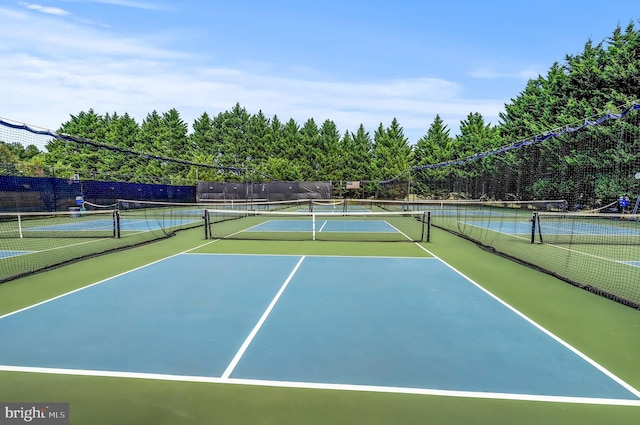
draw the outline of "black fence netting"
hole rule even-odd
[[[197,199],[201,202],[211,202],[229,200],[253,200],[276,201],[283,201],[303,199],[330,199],[332,195],[332,182],[279,182],[250,183],[234,182],[199,182],[197,185]]]
[[[597,119],[584,121],[575,127],[564,127],[490,151],[443,163],[416,167],[392,181],[381,184],[390,196],[399,193],[402,198],[432,203],[433,225],[467,238],[492,251],[547,272],[577,286],[640,309],[640,105],[636,104],[617,114],[607,114]],[[403,194],[402,187],[409,187]]]
[[[131,182],[87,181],[46,177],[0,176],[0,212],[47,211],[51,212],[64,211],[80,205],[84,202],[102,205],[109,205],[114,204],[120,199],[131,199],[149,201],[185,203],[196,201],[196,188],[192,186],[179,186],[159,184],[129,183]]]

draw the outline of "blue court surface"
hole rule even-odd
[[[317,219],[315,225],[316,231],[321,232],[354,232],[377,233],[398,233],[397,229],[387,222],[383,220],[329,220]],[[278,219],[276,220],[270,220],[255,226],[245,229],[244,232],[311,232],[313,229],[313,223],[311,219],[307,220],[294,220]]]
[[[636,229],[611,225],[592,223],[584,223],[573,221],[566,223],[544,223],[541,225],[542,233],[550,235],[582,235],[586,236],[590,235],[599,236],[640,236],[640,224]],[[498,232],[517,235],[522,234],[531,234],[532,226],[531,221],[519,221],[506,220],[502,221],[464,221],[465,224]]]
[[[344,205],[340,204],[335,206],[313,205],[313,212],[318,213],[341,213],[345,211]],[[371,210],[361,205],[349,205],[346,210],[350,212],[371,212]],[[299,209],[298,212],[304,213],[309,212],[309,209]]]
[[[531,222],[521,221],[463,221],[464,224],[486,229],[497,232],[516,235],[531,234],[532,225]]]
[[[5,258],[17,256],[31,253],[31,251],[22,251],[4,250],[0,250],[0,259]]]
[[[504,217],[506,218],[513,217],[518,213],[514,211],[502,210],[490,210],[479,208],[459,208],[455,206],[445,205],[426,205],[422,206],[418,205],[418,206],[410,208],[415,211],[426,211],[430,212],[432,216],[453,217],[483,217],[500,218]]]
[[[62,232],[77,231],[106,230],[104,231],[112,230],[114,226],[112,219],[98,219],[96,220],[81,220],[59,224],[43,225],[35,227],[31,227],[27,230],[31,231],[54,232],[58,231]]]
[[[153,218],[143,218],[139,219],[123,218],[120,221],[120,227],[121,231],[140,231],[157,230],[186,225],[189,225],[202,222],[202,218],[197,218],[187,216],[183,217],[177,216],[179,217]]]
[[[200,223],[203,219],[191,217],[179,217],[139,218],[124,218],[120,220],[120,229],[123,231],[140,231],[159,230],[165,228]],[[28,231],[55,232],[66,232],[109,231],[114,228],[113,219],[97,219],[95,220],[81,220],[57,224],[39,226],[29,228]]]
[[[0,318],[0,370],[15,370],[235,383],[455,395],[569,402],[640,405],[640,393],[582,354],[510,308],[436,258],[418,258],[181,254]]]

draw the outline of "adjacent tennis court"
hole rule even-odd
[[[242,383],[283,386],[336,388],[500,398],[640,405],[640,393],[581,353],[509,307],[436,258],[192,254],[174,256],[27,309],[0,317],[0,335],[13,335],[4,341],[0,356],[1,370],[44,371],[115,376]]]
[[[428,240],[428,223],[424,212],[371,211],[363,208],[352,211],[305,211],[298,209],[294,211],[279,211],[243,210],[235,211],[210,209],[205,211],[205,227],[209,239],[251,239],[274,240],[282,239],[295,240],[325,240],[370,241],[374,240],[414,242]]]
[[[400,232],[388,222],[384,220],[352,220],[348,221],[342,220],[320,220],[316,224],[309,220],[289,220],[284,219],[280,220],[269,220],[265,222],[249,228],[244,231],[249,232],[311,232],[315,226],[318,232],[357,232],[380,233],[395,233]]]
[[[577,222],[557,220],[549,223],[544,223],[540,227],[545,235],[565,235],[588,236],[606,236],[617,237],[622,236],[637,237],[640,242],[640,224],[634,222],[635,225],[620,225],[612,219],[601,219],[597,222]],[[530,218],[529,221],[523,220],[483,221],[465,220],[463,224],[479,227],[498,232],[516,235],[524,235],[531,234],[532,230],[532,223]]]
[[[0,250],[0,259],[9,257],[27,254],[30,252],[28,251],[22,251],[4,250]]]
[[[166,211],[157,210],[139,210],[132,212],[127,211],[116,214],[116,210],[109,211],[47,212],[15,213],[0,213],[0,239],[15,238],[63,238],[86,237],[115,237],[119,231],[127,232],[152,231],[192,225],[198,225],[202,223],[202,210],[172,210],[168,215]]]
[[[134,244],[147,240],[148,233],[170,234],[169,228],[197,227],[159,244],[168,248],[182,238],[185,247],[172,255],[168,253],[142,264],[142,252],[154,251],[154,244],[88,260],[96,271],[103,270],[111,277],[89,280],[94,271],[77,274],[84,262],[32,277],[52,280],[53,285],[41,284],[40,291],[68,285],[70,291],[23,304],[21,309],[6,309],[0,319],[0,374],[23,383],[36,375],[39,383],[57,379],[118,381],[116,393],[134,391],[133,400],[145,398],[133,388],[149,385],[149,391],[169,391],[185,385],[221,393],[216,402],[258,388],[261,397],[272,391],[291,391],[291,399],[322,400],[315,391],[341,394],[345,401],[364,393],[377,397],[421,397],[417,404],[434,407],[456,400],[460,409],[476,399],[480,410],[494,403],[526,403],[534,411],[566,406],[630,409],[640,408],[640,393],[625,375],[581,344],[575,345],[556,333],[559,322],[539,324],[549,312],[532,319],[484,289],[504,280],[486,272],[481,286],[430,252],[449,249],[440,232],[435,243],[427,243],[430,228],[427,211],[339,208],[315,205],[310,209],[250,208],[246,205],[235,209],[200,209],[181,214],[184,208],[144,208],[122,213],[117,224],[121,237],[92,238],[87,234],[101,216],[71,217],[62,227],[38,231],[32,219],[23,229],[25,237],[5,237],[0,264],[18,266],[74,250],[105,249],[132,238]],[[515,214],[491,214],[492,221],[477,214],[449,216],[461,225],[518,241],[524,250],[549,249],[529,242],[532,224],[523,210]],[[61,390],[63,400],[82,400],[83,418],[93,414],[85,406],[90,395],[78,397]],[[28,299],[38,299],[38,291],[22,284],[0,288],[10,295],[15,288],[29,292]],[[475,261],[472,254],[457,262],[456,268]],[[126,268],[111,258],[138,264]],[[67,275],[83,283],[66,283]],[[546,309],[544,299],[533,311]],[[567,306],[549,310],[555,316]],[[528,295],[545,293],[536,287]],[[521,283],[508,283],[520,291]],[[250,400],[243,394],[237,403]],[[103,220],[107,229],[113,220]]]

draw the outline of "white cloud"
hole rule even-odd
[[[0,7],[0,19],[5,20],[14,20],[23,19],[25,15],[22,11],[7,9]]]
[[[78,25],[74,22],[64,22],[44,16],[37,16],[0,8],[0,26],[4,27],[0,35],[0,46],[4,46],[4,50],[25,53],[29,52],[47,58],[57,58],[64,59],[71,58],[84,59],[88,64],[93,57],[116,60],[120,57],[132,57],[168,60],[173,59],[183,59],[188,56],[184,53],[157,47],[153,41],[119,35],[100,28],[82,25]]]
[[[494,69],[486,67],[481,67],[473,70],[469,73],[470,77],[481,79],[515,79],[527,81],[527,80],[536,78],[543,73],[540,69],[528,68],[515,71],[505,72],[507,71],[497,71]]]
[[[105,4],[133,8],[151,10],[165,10],[168,8],[165,6],[157,3],[144,2],[140,1],[120,0],[87,0],[88,2]]]
[[[454,134],[460,121],[471,112],[479,112],[489,121],[495,122],[504,103],[495,99],[475,100],[461,97],[462,87],[458,82],[437,78],[411,78],[374,81],[335,81],[319,77],[317,73],[287,69],[286,75],[297,75],[285,79],[273,66],[234,68],[201,62],[193,55],[164,48],[152,39],[135,39],[119,36],[100,29],[35,18],[0,9],[0,25],[6,29],[0,38],[0,73],[0,91],[4,94],[0,106],[0,117],[55,130],[72,115],[92,108],[98,113],[128,113],[140,123],[151,111],[163,112],[175,107],[189,125],[204,112],[214,115],[231,108],[238,102],[252,114],[262,110],[267,117],[277,116],[284,121],[293,118],[301,125],[310,117],[319,124],[326,119],[334,120],[340,131],[356,131],[361,123],[372,135],[381,122],[385,127],[396,117],[412,143],[424,134],[438,113]]]
[[[486,117],[495,117],[503,104],[497,101],[471,101],[455,98],[455,84],[445,81],[406,80],[372,84],[288,79],[227,69],[181,69],[163,62],[129,59],[112,62],[107,58],[94,58],[89,64],[80,59],[66,60],[62,63],[17,54],[2,61],[7,65],[0,68],[0,80],[14,82],[3,90],[11,101],[11,119],[22,119],[39,126],[54,127],[69,119],[69,115],[92,108],[101,113],[128,113],[140,122],[151,110],[162,112],[175,107],[186,122],[191,123],[205,111],[213,115],[230,108],[238,102],[252,114],[262,110],[269,118],[276,114],[282,120],[293,118],[301,125],[312,116],[319,124],[326,119],[334,120],[342,133],[346,130],[355,131],[361,123],[372,133],[381,121],[386,127],[395,116],[405,130],[405,134],[414,142],[425,133],[436,113],[449,120],[452,129],[471,111],[480,112]]]
[[[69,13],[68,11],[55,7],[50,7],[44,6],[37,4],[31,4],[24,2],[20,2],[19,5],[28,9],[37,11],[46,14],[61,16],[68,15]]]

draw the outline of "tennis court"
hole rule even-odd
[[[82,221],[77,221],[72,223],[43,225],[39,225],[28,229],[33,232],[59,232],[65,236],[69,236],[69,232],[86,232],[113,231],[114,227],[113,220],[101,219],[100,220]],[[160,217],[154,220],[146,218],[136,219],[124,219],[120,221],[120,231],[140,231],[159,230],[166,227],[164,218]],[[170,226],[178,226],[195,223],[198,223],[202,220],[191,218],[179,218],[172,218]]]
[[[266,385],[421,393],[531,400],[568,400],[580,402],[640,405],[640,393],[578,351],[507,306],[434,257],[415,258],[271,255],[232,255],[185,253],[163,260],[38,305],[0,318],[0,335],[13,334],[0,351],[1,370],[27,370],[130,377],[240,383]]]
[[[210,209],[205,211],[205,228],[210,239],[246,239],[277,240],[282,238],[290,240],[325,240],[370,241],[374,240],[410,242],[428,240],[428,225],[424,212],[398,212],[380,211],[374,212],[364,208],[354,208],[354,211],[316,211],[315,206],[313,212],[299,209],[292,211],[272,211],[250,210],[235,211]]]
[[[640,237],[640,224],[634,222],[635,225],[627,226],[616,225],[615,221],[602,219],[599,223],[589,222],[572,222],[568,221],[564,223],[558,221],[549,223],[544,223],[542,227],[544,234],[553,235],[603,236],[609,236],[616,237],[621,236]],[[493,231],[516,235],[524,235],[531,234],[532,228],[531,220],[527,221],[523,220],[479,221],[467,220],[463,223],[470,225],[488,229]]]
[[[27,254],[30,252],[28,251],[22,251],[4,250],[0,250],[0,259],[2,258],[6,258],[14,256],[22,255]]]
[[[380,233],[395,233],[399,231],[388,222],[383,220],[353,220],[349,221],[341,220],[321,220],[315,224],[310,220],[284,220],[269,220],[244,230],[248,232],[308,232],[312,231],[314,224],[318,232],[357,232]]]
[[[108,237],[115,236],[118,231],[126,232],[153,231],[175,227],[178,228],[202,223],[202,210],[183,210],[173,209],[169,215],[166,211],[154,210],[139,210],[116,215],[116,211],[51,212],[15,213],[6,213],[0,214],[0,238],[39,238]]]

